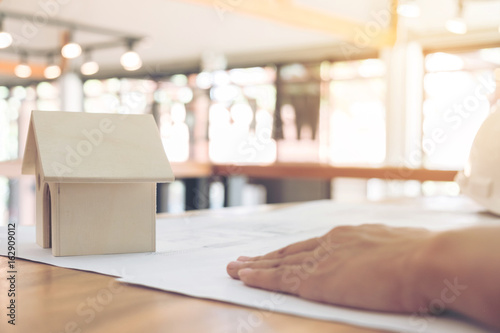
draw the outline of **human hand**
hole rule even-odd
[[[251,258],[242,256],[236,261],[228,264],[227,271],[231,277],[240,280],[249,286],[292,294],[308,299],[328,303],[384,311],[407,312],[415,311],[426,302],[425,296],[418,293],[418,262],[422,250],[433,235],[429,230],[414,228],[396,228],[380,225],[364,225],[355,227],[343,226],[335,228],[323,236],[296,243],[265,255]]]

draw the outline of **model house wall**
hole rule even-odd
[[[37,243],[44,248],[51,248],[54,256],[140,252],[155,251],[156,182],[172,182],[173,174],[161,142],[157,127],[151,115],[128,115],[33,111],[23,163],[23,173],[36,174],[37,214]]]

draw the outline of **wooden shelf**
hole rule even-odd
[[[401,167],[382,167],[378,168],[366,167],[339,167],[323,164],[280,163],[276,163],[269,165],[226,165],[218,164],[213,166],[213,173],[217,175],[236,175],[238,174],[258,178],[291,178],[314,179],[332,179],[337,177],[360,178],[370,179],[375,178],[390,180],[447,181],[453,181],[457,171],[449,170],[412,169]]]
[[[209,163],[187,162],[172,162],[171,165],[175,178],[192,178],[209,177],[213,174],[212,171],[212,165]]]
[[[223,176],[236,175],[258,178],[286,178],[309,179],[332,179],[337,177],[360,178],[368,179],[375,178],[390,180],[446,181],[453,181],[457,171],[451,170],[412,169],[400,167],[382,167],[378,168],[368,167],[338,167],[325,164],[305,163],[276,163],[268,165],[246,165],[218,164],[191,162],[175,162],[171,164],[176,179],[208,177],[215,175]],[[0,162],[0,176],[12,178],[21,176],[21,160],[12,160],[14,161]]]
[[[0,162],[0,177],[16,178],[17,177],[21,176],[21,168],[22,162],[21,158],[16,160],[6,161]]]

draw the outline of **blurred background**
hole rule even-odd
[[[343,201],[374,201],[408,197],[460,195],[453,178],[465,163],[475,134],[485,117],[497,106],[500,96],[500,0],[352,0],[348,1],[306,0],[144,0],[139,2],[83,0],[0,0],[0,226],[15,218],[22,224],[35,224],[35,177],[19,175],[31,110],[81,112],[152,114],[156,119],[166,152],[173,166],[176,182],[158,185],[158,212],[180,213],[189,210],[323,199]]]

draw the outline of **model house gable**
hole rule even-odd
[[[88,182],[171,182],[174,178],[170,165],[166,156],[154,118],[150,115],[135,115],[33,111],[30,124],[22,168],[23,174],[34,174],[38,157],[44,182],[69,182],[73,183]]]

